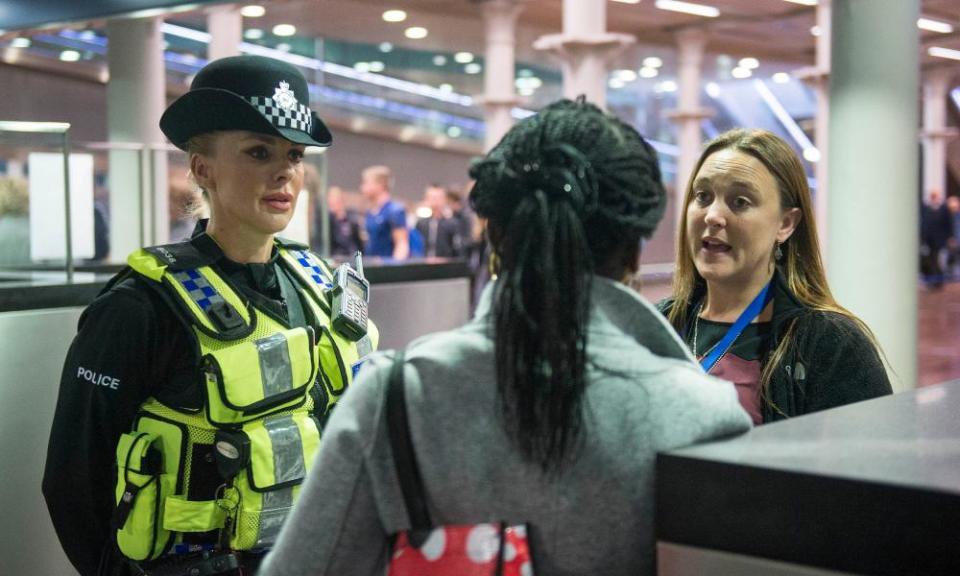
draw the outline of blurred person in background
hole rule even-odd
[[[948,196],[946,203],[950,214],[952,227],[951,226],[952,234],[949,243],[949,255],[948,264],[951,279],[956,280],[958,267],[960,267],[960,197],[956,196]]]
[[[868,326],[833,299],[823,268],[806,175],[798,156],[788,144],[769,131],[740,129],[726,132],[708,144],[689,179],[677,240],[677,262],[673,282],[673,296],[658,304],[707,372],[736,384],[740,401],[757,425],[892,393],[879,348]]]
[[[342,188],[334,186],[327,191],[327,201],[330,235],[330,250],[332,255],[343,256],[352,256],[355,252],[363,249],[359,219],[355,212],[346,208]],[[320,227],[316,227],[318,234]],[[313,244],[320,245],[319,241]]]
[[[430,210],[430,216],[419,218],[415,227],[423,239],[423,255],[427,257],[436,257],[449,258],[461,256],[460,223],[453,219],[451,212],[447,204],[447,190],[437,184],[430,184],[425,190],[424,194],[423,205]]]
[[[487,522],[526,523],[538,576],[580,575],[631,576],[655,573],[654,503],[654,460],[657,452],[745,431],[751,426],[731,384],[705,375],[653,305],[622,283],[638,269],[640,238],[652,234],[667,205],[656,152],[633,128],[587,102],[560,101],[517,123],[494,149],[470,171],[478,179],[470,200],[478,214],[489,219],[489,240],[497,256],[499,277],[488,285],[473,321],[458,329],[423,337],[406,348],[404,363],[385,354],[374,358],[342,400],[325,430],[317,462],[302,491],[300,500],[260,576],[380,576],[391,557],[391,536],[410,527],[393,462],[385,415],[385,393],[391,370],[402,371],[412,447],[433,521],[440,526]]]
[[[406,219],[406,212],[402,205],[391,198],[391,191],[393,183],[392,171],[386,166],[378,165],[366,168],[362,173],[360,190],[368,205],[365,222],[367,236],[366,255],[399,260],[406,260],[410,254],[409,235]]]
[[[944,203],[940,191],[934,190],[929,193],[926,201],[921,206],[920,242],[921,246],[921,267],[927,287],[934,290],[942,288],[945,279],[944,274],[944,251],[949,245],[953,237],[953,219],[948,208]]]

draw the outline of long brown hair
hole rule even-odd
[[[776,264],[789,290],[798,301],[811,309],[839,314],[849,319],[864,332],[879,351],[879,346],[869,328],[858,318],[835,300],[828,285],[822,261],[815,220],[805,170],[793,149],[779,137],[769,131],[756,129],[734,129],[720,135],[708,144],[702,153],[687,183],[677,238],[677,259],[673,282],[673,305],[668,314],[668,319],[675,329],[682,332],[688,320],[687,316],[697,286],[704,283],[694,264],[692,252],[687,240],[686,210],[694,196],[694,181],[706,159],[718,151],[732,149],[752,156],[764,165],[777,182],[782,211],[798,207],[801,213],[801,218],[794,232],[781,248],[783,256]],[[792,323],[762,370],[761,381],[765,395],[773,371],[784,355],[795,336]]]

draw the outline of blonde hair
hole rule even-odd
[[[363,177],[373,179],[380,183],[386,190],[392,190],[393,186],[393,178],[392,171],[388,166],[382,165],[374,165],[363,170],[362,175]]]
[[[188,168],[188,180],[200,194],[195,196],[195,200],[186,210],[189,215],[196,219],[209,216],[211,202],[209,193],[204,187],[200,185],[191,169]],[[197,154],[205,156],[213,156],[215,152],[216,146],[217,132],[209,132],[193,136],[186,144],[186,150],[188,157],[188,166],[193,155]]]
[[[672,285],[674,301],[667,318],[677,331],[684,330],[696,288],[705,282],[696,269],[687,239],[686,210],[694,196],[694,180],[706,159],[718,151],[732,149],[754,157],[764,165],[776,181],[782,210],[796,208],[800,210],[801,218],[790,238],[781,247],[783,255],[777,266],[789,290],[798,301],[812,310],[835,313],[847,318],[866,335],[879,352],[879,346],[869,327],[835,300],[829,288],[821,256],[815,220],[805,170],[792,148],[778,136],[766,130],[735,129],[721,134],[705,147],[687,183],[677,237],[677,260]],[[792,321],[783,338],[763,368],[761,381],[764,398],[769,402],[767,391],[773,371],[782,359],[795,337],[794,324]]]

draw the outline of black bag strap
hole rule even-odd
[[[433,527],[426,504],[422,481],[416,462],[414,449],[409,428],[405,397],[404,364],[404,351],[397,351],[390,373],[387,389],[386,409],[388,432],[395,466],[403,495],[405,506],[411,522],[411,544],[417,545],[412,537],[416,533],[426,535]]]

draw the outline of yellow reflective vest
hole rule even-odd
[[[184,243],[140,249],[129,256],[128,263],[134,272],[154,283],[192,332],[198,348],[204,393],[203,411],[185,412],[150,398],[141,406],[130,432],[120,437],[117,447],[116,513],[113,517],[119,549],[127,557],[140,562],[156,559],[184,540],[184,535],[220,530],[220,540],[234,550],[254,550],[272,545],[286,516],[295,501],[320,439],[321,421],[348,386],[362,362],[377,346],[378,331],[369,321],[366,336],[356,343],[336,333],[331,325],[327,291],[332,287],[333,275],[327,264],[304,246],[277,239],[280,262],[294,282],[303,303],[308,326],[290,328],[242,297],[193,245]],[[187,499],[194,451],[203,448],[214,454],[223,484],[204,499]]]

